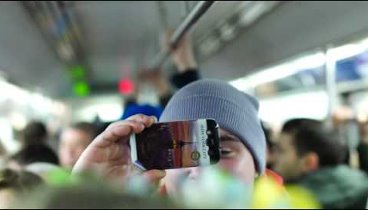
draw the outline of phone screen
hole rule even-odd
[[[130,140],[132,160],[135,165],[144,170],[155,169],[165,169],[189,167],[204,166],[216,163],[220,160],[219,139],[218,126],[214,120],[206,119],[201,119],[193,121],[183,121],[164,123],[157,123],[146,129],[142,133],[138,134],[132,135]]]

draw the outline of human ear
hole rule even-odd
[[[317,170],[319,167],[319,158],[317,154],[313,152],[310,152],[303,156],[302,161],[302,168],[303,172],[309,172]]]

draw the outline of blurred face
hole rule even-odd
[[[68,168],[72,168],[82,153],[92,141],[93,140],[91,136],[87,133],[81,130],[69,128],[62,133],[61,138],[61,143],[59,149],[59,156],[62,166]]]
[[[278,142],[275,146],[274,155],[274,170],[280,174],[285,180],[286,181],[291,180],[298,177],[302,174],[302,166],[301,161],[297,154],[293,141],[293,136],[289,134],[285,133],[281,133],[280,138]]]
[[[228,132],[220,128],[221,144],[220,142],[221,152],[221,158],[217,166],[224,170],[225,170],[246,183],[253,184],[256,174],[254,162],[253,158],[251,154],[241,141],[240,139]],[[164,182],[166,187],[169,194],[174,195],[176,194],[175,190],[176,188],[175,183],[177,183],[177,180],[184,175],[191,179],[196,179],[200,175],[201,171],[201,167],[194,167],[192,168],[181,169],[167,170],[166,173],[167,173]]]

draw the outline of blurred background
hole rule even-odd
[[[140,82],[137,73],[139,69],[153,66],[163,48],[163,35],[167,28],[176,29],[198,2],[194,1],[159,2],[153,1],[125,2],[39,1],[13,2],[2,1],[0,5],[0,128],[0,140],[10,152],[18,149],[18,134],[30,120],[38,119],[45,123],[55,139],[62,127],[80,121],[109,123],[119,119],[124,111],[126,102]],[[214,3],[189,32],[200,73],[206,78],[215,78],[225,80],[239,89],[255,96],[260,100],[260,117],[276,131],[288,118],[305,117],[323,120],[332,119],[332,115],[356,117],[363,122],[367,120],[368,108],[367,84],[368,68],[368,12],[368,2],[312,2],[294,1],[286,2],[270,1],[231,1]],[[164,59],[162,66],[163,75],[168,77],[176,71],[171,59]],[[151,95],[150,101],[155,101],[155,95]]]
[[[0,170],[0,208],[7,207],[14,191],[22,191],[44,180],[50,185],[70,187],[69,173],[82,153],[98,134],[111,123],[128,117],[136,113],[159,116],[170,98],[178,89],[191,82],[203,78],[220,79],[257,98],[260,102],[259,113],[267,139],[267,176],[274,178],[279,185],[259,184],[255,189],[255,203],[249,206],[264,208],[285,206],[281,202],[292,203],[289,207],[316,207],[305,191],[289,191],[291,196],[284,200],[271,194],[286,195],[280,186],[307,177],[305,185],[311,185],[323,207],[348,209],[361,207],[367,203],[368,193],[368,18],[368,2],[246,1],[120,1],[0,1],[0,168],[11,168]],[[225,206],[236,202],[229,202],[229,196],[244,208],[244,194],[251,193],[236,182],[223,182],[225,176],[221,175],[203,179],[203,185],[188,185],[185,192],[188,199],[195,204],[199,197],[191,191],[195,186],[210,204],[214,205],[218,202]],[[107,200],[97,205],[111,205],[109,191],[104,198],[100,196],[103,191],[92,181],[78,191],[67,188],[63,204],[94,205],[91,201]],[[132,183],[133,190],[141,194],[147,184],[141,180]],[[131,198],[127,196],[132,205],[152,205]],[[325,123],[334,129],[332,133],[323,133]],[[84,191],[94,193],[79,200]],[[224,189],[216,195],[215,187]],[[69,202],[70,196],[78,199]],[[43,200],[51,200],[42,195]],[[120,202],[120,194],[115,199]]]

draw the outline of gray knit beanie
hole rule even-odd
[[[203,118],[210,118],[215,119],[219,126],[237,136],[245,145],[250,151],[255,162],[256,170],[261,174],[264,172],[266,163],[266,145],[265,136],[258,117],[258,103],[256,99],[251,96],[239,91],[227,83],[222,81],[209,79],[204,79],[189,84],[178,91],[170,100],[163,112],[160,118],[160,122],[178,121],[185,120],[193,120]]]

